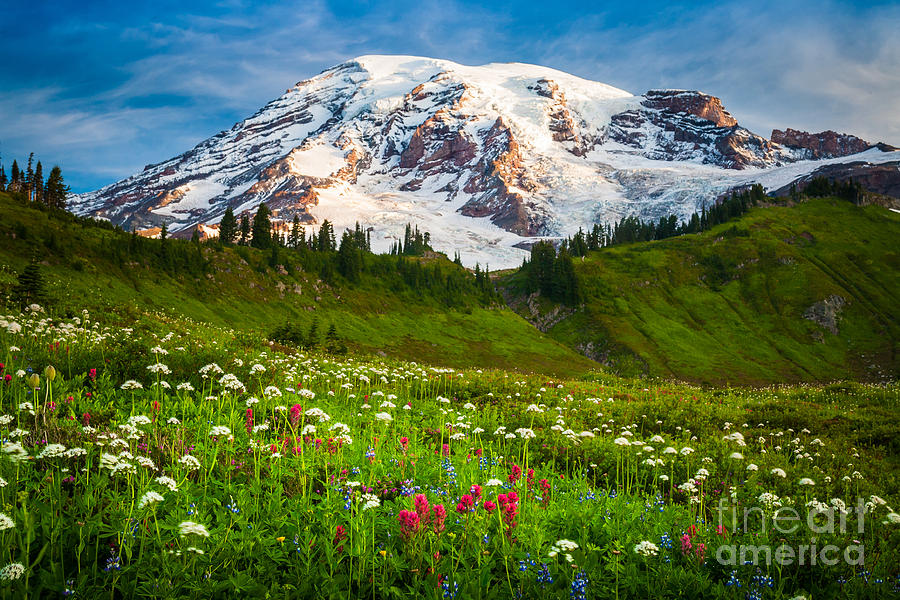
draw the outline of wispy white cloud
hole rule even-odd
[[[585,76],[598,78],[638,94],[651,87],[698,88],[723,98],[724,105],[744,124],[766,136],[772,128],[790,127],[819,131],[828,128],[849,132],[874,141],[883,140],[900,142],[900,113],[896,109],[896,98],[900,96],[900,6],[873,7],[867,10],[826,2],[803,6],[789,3],[762,11],[750,4],[722,4],[713,11],[699,10],[675,16],[668,27],[648,26],[617,26],[598,15],[591,23],[575,25],[567,35],[538,42],[543,62],[555,63]]]

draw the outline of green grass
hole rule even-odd
[[[848,378],[876,381],[896,376],[900,367],[897,350],[900,337],[900,290],[898,240],[900,236],[900,216],[878,206],[860,207],[838,200],[820,198],[792,207],[756,208],[741,218],[704,233],[660,241],[607,248],[575,262],[586,299],[583,308],[548,331],[552,337],[573,347],[592,343],[598,355],[620,373],[643,373],[704,383],[762,384],[774,382],[827,381]],[[832,295],[839,295],[847,302],[840,315],[837,336],[802,316],[811,305]],[[504,283],[514,290],[521,285],[521,276],[510,275]],[[543,311],[553,306],[542,300]]]
[[[382,358],[350,359],[311,353],[285,353],[259,336],[155,313],[89,313],[66,319],[51,311],[0,316],[0,598],[232,598],[374,598],[475,599],[552,598],[766,599],[895,597],[900,569],[900,469],[900,386],[859,384],[783,386],[764,389],[707,389],[686,384],[618,378],[607,374],[576,381],[488,369],[447,370]],[[820,548],[818,563],[766,559],[765,549],[810,547]],[[856,548],[853,560],[823,561],[826,549]],[[818,503],[866,509],[842,518]],[[789,523],[774,529],[775,502]],[[762,548],[737,560],[738,547]]]
[[[281,250],[281,262],[287,266],[287,275],[268,266],[268,252],[247,248],[199,247],[204,265],[202,272],[161,268],[148,256],[115,259],[112,247],[130,234],[119,231],[81,225],[52,214],[32,209],[0,193],[0,263],[9,266],[0,272],[0,296],[9,295],[18,274],[37,251],[51,297],[57,308],[109,310],[128,305],[136,309],[161,311],[244,331],[268,332],[289,320],[306,330],[316,318],[321,336],[332,323],[353,352],[383,353],[393,357],[455,367],[478,366],[542,372],[570,376],[582,375],[598,365],[534,329],[529,323],[505,307],[468,294],[449,307],[439,295],[422,295],[385,276],[367,275],[356,285],[340,280],[330,286],[320,281],[317,273],[302,272],[291,250]],[[456,269],[448,260],[438,258],[447,269]],[[188,241],[169,241],[187,248]]]

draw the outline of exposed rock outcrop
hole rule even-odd
[[[900,208],[900,161],[874,164],[863,161],[857,161],[849,163],[824,165],[815,170],[772,192],[776,196],[789,196],[792,185],[802,192],[813,179],[819,177],[824,177],[832,181],[843,181],[852,180],[858,183],[870,193],[894,199],[898,202],[889,202],[885,205],[891,208]]]
[[[829,130],[818,133],[810,133],[789,128],[783,131],[776,129],[772,131],[771,142],[788,147],[803,150],[806,158],[811,159],[831,158],[847,156],[865,151],[873,146],[868,142],[853,135],[839,133]]]
[[[775,142],[744,129],[715,96],[693,91],[653,90],[641,96],[543,67],[513,63],[470,67],[438,59],[398,56],[364,56],[338,65],[292,87],[251,116],[185,152],[102,189],[73,198],[70,206],[76,214],[100,217],[127,228],[154,228],[166,223],[172,236],[189,236],[198,224],[216,224],[227,209],[252,214],[263,201],[273,210],[275,227],[282,227],[297,215],[304,224],[316,224],[316,215],[327,215],[338,229],[360,223],[378,230],[371,238],[381,252],[407,221],[431,230],[436,247],[452,252],[455,248],[508,265],[519,263],[518,241],[511,235],[557,238],[591,224],[617,221],[627,214],[655,220],[673,213],[684,219],[713,197],[756,176],[697,167],[696,162],[730,169],[771,168],[803,159],[847,154],[868,147],[861,139],[829,133],[811,135],[791,130],[775,133]],[[893,190],[890,171],[879,171],[868,185]]]
[[[644,95],[645,99],[642,103],[645,107],[671,113],[684,113],[696,116],[711,122],[718,127],[733,127],[738,125],[738,121],[724,108],[719,98],[696,91],[678,90],[650,90]]]
[[[839,334],[838,324],[840,313],[846,302],[844,298],[838,295],[832,295],[827,298],[812,305],[805,311],[803,317],[815,323],[835,335]]]
[[[651,90],[645,94],[639,109],[632,109],[612,116],[608,132],[610,139],[639,150],[642,155],[655,160],[698,160],[732,169],[772,166],[793,160],[791,156],[769,141],[739,126],[737,122],[724,108],[718,98],[700,92],[667,90]]]

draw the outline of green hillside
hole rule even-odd
[[[367,268],[358,282],[352,283],[335,274],[330,284],[322,280],[320,270],[305,270],[295,251],[281,248],[275,262],[271,252],[244,247],[224,248],[181,240],[166,240],[167,250],[162,253],[159,240],[148,240],[72,217],[65,212],[36,210],[0,192],[0,297],[12,298],[18,276],[34,256],[39,262],[50,299],[57,311],[89,309],[122,310],[130,306],[173,313],[214,324],[267,333],[287,323],[306,333],[315,320],[321,338],[332,324],[351,351],[382,354],[439,365],[493,367],[575,376],[596,368],[597,364],[535,330],[529,323],[504,306],[498,298],[477,291],[472,276],[442,256],[425,259],[404,257],[405,265],[420,261],[427,276],[435,268],[458,284],[451,290],[442,285],[423,287],[412,285],[398,274],[398,257],[366,255]]]
[[[515,272],[502,280],[508,298],[519,313],[540,324],[554,338],[591,355],[623,374],[642,373],[708,383],[758,384],[850,378],[877,381],[898,375],[900,328],[900,215],[877,206],[860,207],[837,199],[816,199],[794,206],[756,208],[740,218],[706,232],[651,242],[609,247],[574,260],[584,303],[571,309],[539,297],[524,297],[524,275]]]

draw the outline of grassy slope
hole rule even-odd
[[[577,377],[597,365],[536,330],[506,307],[483,307],[473,300],[467,308],[449,309],[433,299],[418,298],[412,290],[388,291],[375,277],[366,277],[358,286],[330,288],[318,281],[317,275],[292,270],[287,276],[256,265],[265,263],[267,254],[244,248],[250,264],[234,250],[203,249],[204,256],[212,265],[204,278],[174,274],[138,263],[118,267],[103,250],[104,241],[122,233],[61,222],[48,214],[25,207],[0,192],[0,263],[9,266],[0,272],[0,292],[11,287],[36,247],[45,258],[43,270],[52,298],[61,306],[97,308],[129,305],[178,313],[196,320],[242,329],[267,332],[289,319],[307,328],[317,316],[321,335],[332,322],[354,351],[381,352],[401,358],[449,366],[494,367]],[[48,250],[46,245],[52,231],[60,249]]]
[[[592,342],[621,372],[643,370],[655,375],[702,382],[754,384],[782,381],[831,380],[848,377],[876,379],[897,374],[900,333],[900,245],[900,215],[875,206],[861,208],[842,201],[821,198],[793,207],[763,207],[703,234],[605,249],[575,263],[586,293],[585,307],[550,330],[550,335],[571,346]],[[809,306],[834,294],[846,299],[836,336],[802,317]],[[514,290],[518,282],[515,275],[506,280]],[[734,235],[733,227],[749,236]]]

